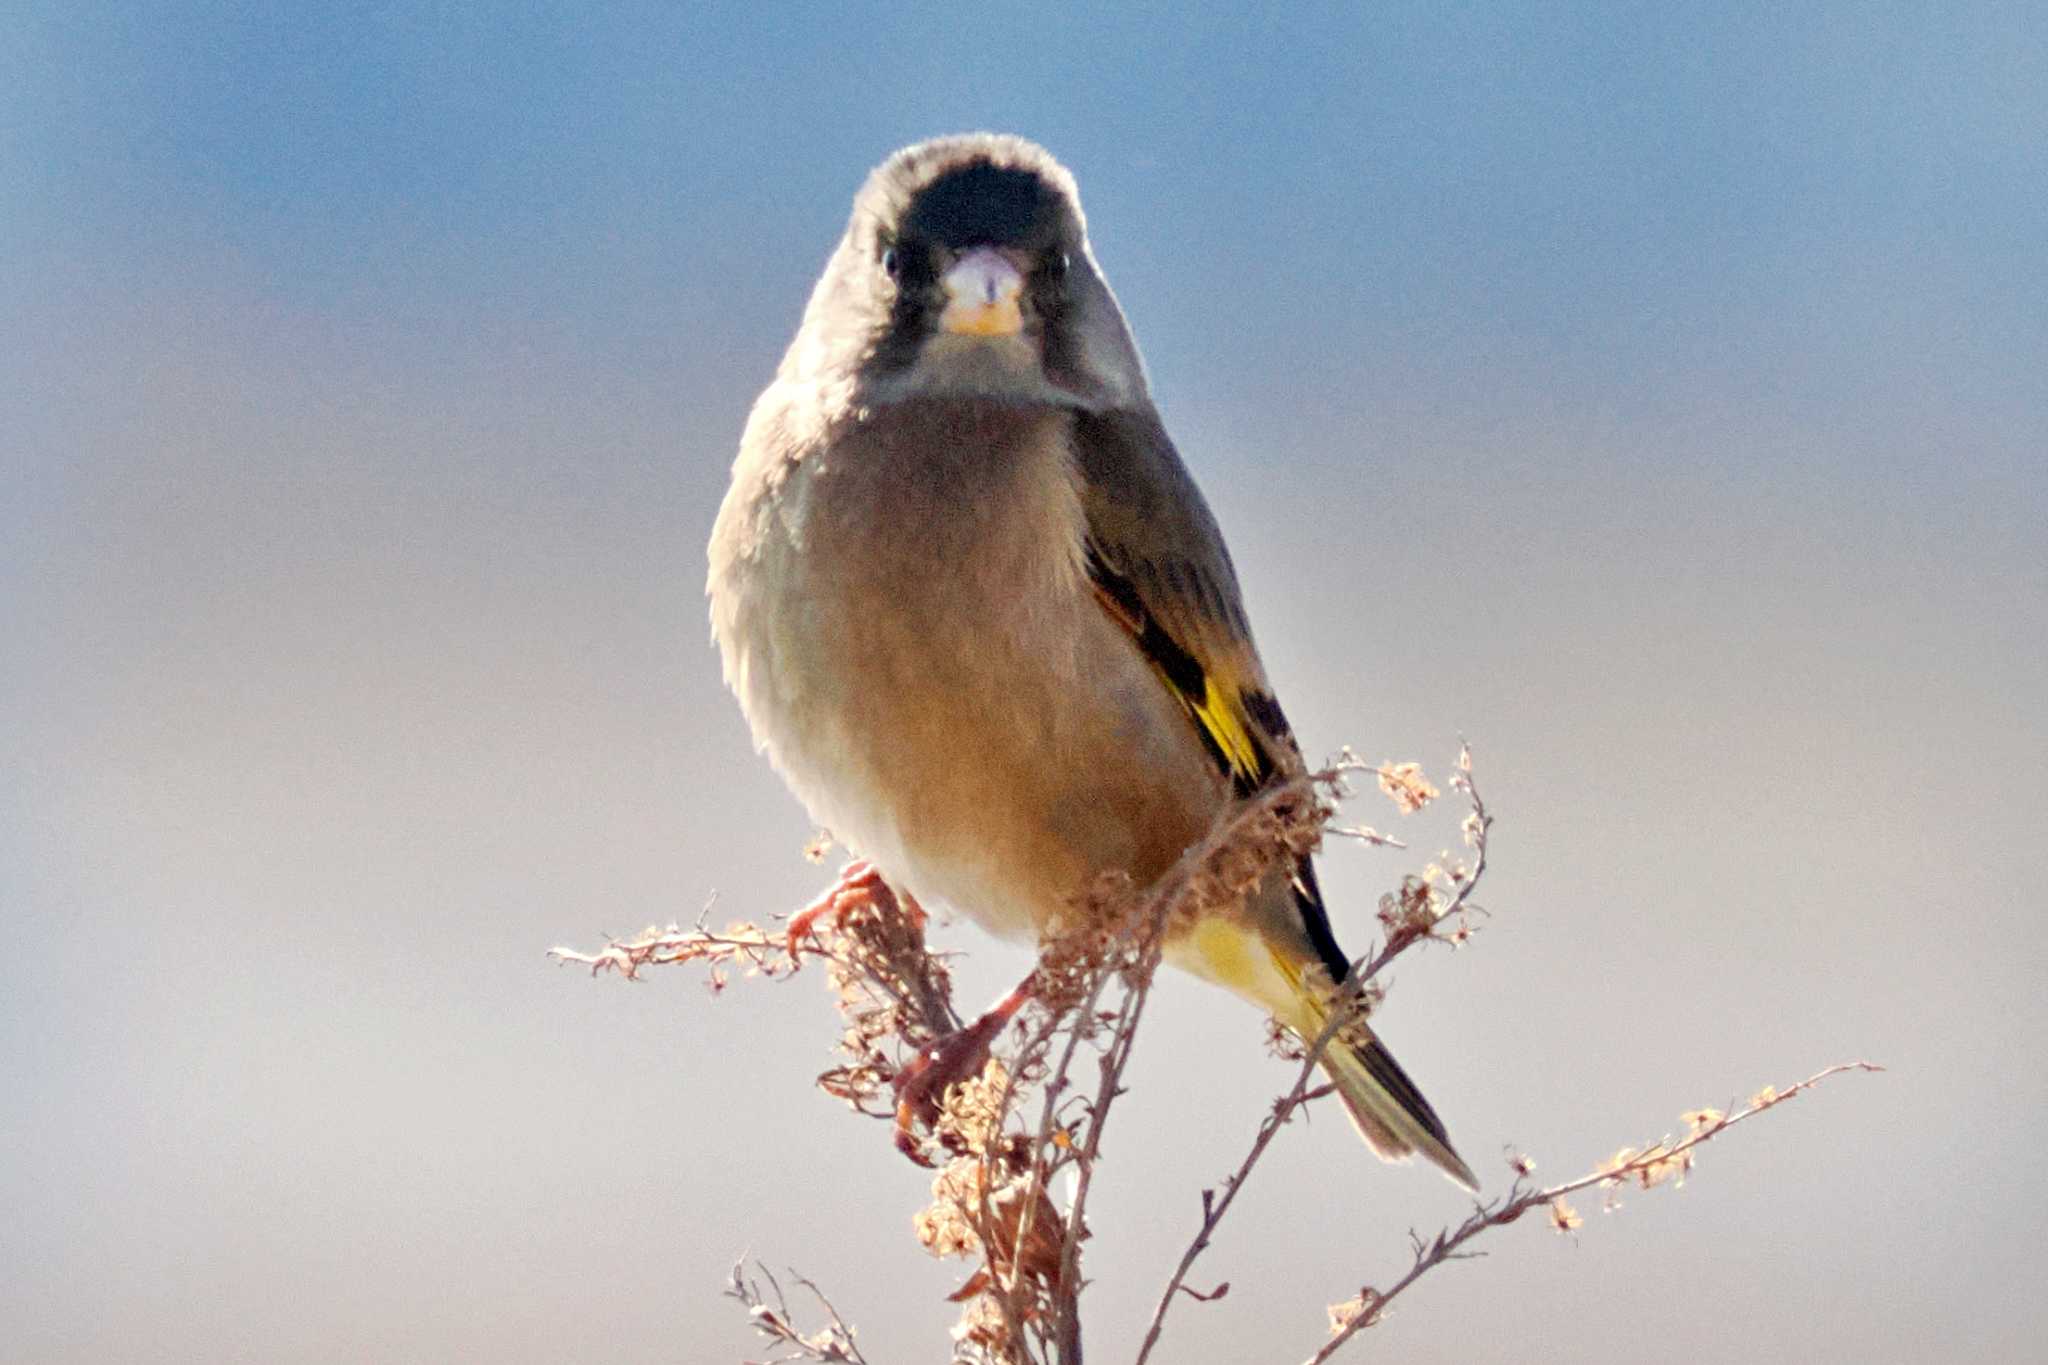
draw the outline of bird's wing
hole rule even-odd
[[[1303,770],[1300,752],[1256,652],[1227,549],[1210,511],[1153,412],[1127,410],[1077,415],[1073,446],[1082,477],[1088,574],[1103,609],[1127,630],[1161,682],[1172,692],[1216,766],[1242,796]],[[1337,980],[1349,966],[1335,942],[1310,860],[1303,858],[1294,872],[1294,897],[1309,944]]]
[[[1212,516],[1154,413],[1082,414],[1074,434],[1087,524],[1086,563],[1095,592],[1104,609],[1127,630],[1161,682],[1175,696],[1219,770],[1242,796],[1303,769],[1302,758],[1256,654],[1228,553]],[[1213,978],[1246,991],[1306,1040],[1318,1035],[1328,1017],[1328,989],[1305,974],[1305,947],[1337,982],[1350,967],[1333,935],[1311,861],[1303,856],[1294,866],[1288,900],[1270,906],[1268,914],[1293,908],[1300,937],[1276,942],[1268,928],[1248,933],[1233,925],[1216,925],[1195,944]],[[1382,1158],[1400,1161],[1418,1150],[1468,1190],[1479,1188],[1472,1172],[1452,1148],[1442,1122],[1394,1059],[1369,1031],[1341,1036],[1322,1059],[1361,1134]],[[1285,985],[1269,995],[1269,979],[1243,964],[1268,955]]]

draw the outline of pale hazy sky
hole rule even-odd
[[[1267,663],[1307,749],[1446,763],[1467,734],[1500,817],[1486,931],[1471,952],[1408,959],[1380,1022],[1494,1191],[1513,1143],[1558,1177],[1676,1126],[1678,1113],[1861,1055],[1893,1069],[1845,1080],[1711,1146],[1684,1192],[1639,1195],[1568,1242],[1526,1223],[1428,1281],[1355,1354],[1410,1361],[2021,1361],[2048,1331],[2039,1280],[2048,806],[2048,24],[2037,5],[1883,5],[1339,7],[1249,19],[1182,4],[1111,20],[1049,6],[813,10],[29,5],[0,42],[0,830],[0,1356],[28,1361],[731,1361],[753,1348],[719,1282],[744,1249],[819,1279],[881,1362],[938,1359],[960,1266],[927,1261],[908,1231],[927,1179],[809,1086],[836,1031],[815,974],[713,1000],[680,974],[633,988],[550,967],[543,950],[677,917],[781,912],[816,890],[805,816],[753,754],[706,640],[701,554],[739,429],[870,166],[906,140],[984,126],[1041,139],[1079,175],[1098,253],[1136,326],[1164,413],[1230,537]],[[1243,1006],[1181,980],[1161,986],[1094,1203],[1094,1359],[1115,1360],[1283,1073]],[[1399,1273],[1407,1235],[1461,1215],[1446,1181],[1374,1162],[1335,1116],[1289,1134],[1197,1276],[1235,1291],[1180,1311],[1174,1361],[1299,1360],[1321,1336],[1324,1304]],[[1340,935],[1356,950],[1403,858],[1341,847],[1324,861]],[[956,925],[970,1002],[1014,978],[1024,959]],[[1412,831],[1425,852],[1454,837],[1451,815]]]

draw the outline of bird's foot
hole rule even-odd
[[[835,921],[854,910],[865,908],[889,909],[898,908],[922,920],[924,912],[908,894],[899,896],[889,887],[879,871],[867,859],[855,859],[843,868],[833,886],[811,903],[789,917],[784,936],[785,948],[792,960],[798,960],[804,943],[808,939],[815,943],[815,925],[827,917]]]
[[[927,1048],[895,1075],[894,1083],[898,1101],[895,1138],[897,1147],[912,1161],[928,1167],[937,1164],[924,1153],[925,1142],[918,1136],[917,1127],[933,1128],[939,1118],[948,1089],[981,1073],[988,1061],[992,1045],[1023,1004],[1031,998],[1033,982],[1028,978],[994,1007],[972,1023]]]

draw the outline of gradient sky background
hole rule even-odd
[[[816,974],[711,1000],[680,972],[634,988],[551,967],[543,950],[698,912],[765,917],[815,891],[806,819],[751,748],[706,641],[701,555],[738,433],[871,164],[918,136],[988,126],[1039,138],[1072,166],[1170,425],[1230,536],[1267,662],[1307,749],[1447,764],[1465,733],[1499,817],[1487,928],[1472,951],[1406,959],[1381,1024],[1493,1191],[1512,1143],[1561,1178],[1712,1104],[1860,1055],[1884,1061],[1711,1146],[1686,1190],[1637,1195],[1570,1241],[1523,1223],[1429,1280],[1352,1356],[1422,1361],[2021,1361],[2048,1332],[2042,1265],[2048,762],[2048,24],[2037,5],[1866,5],[1342,7],[1250,17],[1184,4],[1101,18],[1055,7],[609,7],[13,6],[0,60],[0,904],[0,1356],[27,1361],[728,1361],[754,1349],[720,1277],[746,1249],[826,1285],[879,1362],[939,1359],[960,1266],[927,1261],[908,1231],[927,1179],[809,1085],[836,1030]],[[1285,1077],[1243,1007],[1178,979],[1161,987],[1094,1203],[1092,1359],[1123,1359],[1199,1208]],[[1339,1119],[1290,1131],[1197,1276],[1235,1292],[1179,1311],[1167,1354],[1194,1363],[1300,1359],[1322,1338],[1324,1305],[1404,1267],[1406,1234],[1462,1215],[1446,1181],[1374,1163]],[[1409,821],[1418,857],[1335,848],[1324,875],[1347,944],[1367,942],[1373,898],[1456,829],[1446,811]],[[1026,961],[959,925],[967,1001],[993,995]]]

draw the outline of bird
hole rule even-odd
[[[1002,937],[1036,942],[1095,878],[1118,871],[1144,886],[1170,868],[1234,803],[1306,769],[1255,647],[1235,571],[1218,524],[1162,423],[1133,334],[1091,248],[1075,177],[1043,147],[1014,135],[975,132],[926,140],[893,153],[866,178],[776,374],[752,407],[710,541],[707,596],[725,678],[763,751],[814,819],[859,858],[858,869],[922,904],[941,903]],[[1242,906],[1169,932],[1163,960],[1241,996],[1304,1039],[1319,1034],[1350,963],[1336,941],[1311,859],[1272,872]],[[1479,1188],[1433,1108],[1369,1027],[1341,1030],[1321,1061],[1365,1143],[1389,1162],[1420,1155],[1466,1189]],[[979,1025],[985,1040],[1021,999],[1016,992]]]

